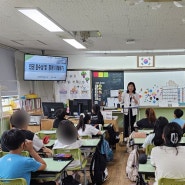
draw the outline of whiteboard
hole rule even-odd
[[[170,106],[177,105],[184,105],[185,103],[185,71],[133,71],[125,71],[124,76],[124,89],[127,89],[127,84],[131,81],[135,83],[136,87],[136,92],[139,93],[140,97],[140,106],[148,106],[169,105],[170,102]]]

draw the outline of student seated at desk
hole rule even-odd
[[[156,119],[156,115],[154,109],[150,108],[147,108],[145,111],[146,118],[144,118],[136,122],[137,123],[133,126],[136,127],[139,129],[147,128],[148,129],[153,129],[157,118]]]
[[[80,148],[82,145],[82,141],[78,139],[78,135],[77,130],[73,123],[71,121],[67,120],[64,120],[60,122],[58,127],[57,130],[56,135],[57,133],[57,139],[54,144],[53,149],[62,149],[60,148],[69,149],[73,149]],[[68,167],[73,167],[81,165],[79,160],[73,160],[69,165]],[[78,182],[80,179],[80,178],[79,174],[74,172],[73,176]]]
[[[56,110],[55,117],[56,115],[56,118],[53,123],[53,128],[58,128],[59,123],[63,120],[66,120],[65,116],[67,115],[66,109],[60,109]]]
[[[151,163],[156,169],[155,174],[155,178],[156,182],[153,184],[157,185],[157,181],[161,178],[176,178],[174,179],[181,178],[185,178],[185,162],[184,158],[185,154],[185,148],[184,146],[180,146],[178,145],[181,139],[182,135],[183,134],[182,129],[177,123],[173,122],[171,123],[166,125],[164,129],[163,134],[164,145],[162,146],[154,147],[151,152]]]
[[[99,125],[100,123],[103,127],[104,125],[104,119],[102,114],[100,110],[100,106],[97,104],[93,104],[92,109],[91,121],[90,124],[98,129],[99,129]]]
[[[43,185],[58,185],[58,183],[54,181],[50,181],[42,183],[39,183],[35,181],[30,183],[31,176],[31,172],[34,172],[39,170],[43,170],[47,167],[45,162],[37,153],[33,148],[33,146],[32,141],[26,139],[25,135],[24,134],[21,130],[17,129],[11,129],[13,130],[5,131],[2,136],[2,141],[3,145],[11,152],[7,154],[0,158],[0,178],[3,179],[25,178],[27,185],[38,185],[36,184]],[[22,150],[28,151],[31,157],[26,157],[21,155]]]
[[[23,110],[19,110],[15,112],[14,112],[10,119],[10,122],[12,126],[12,129],[16,128],[20,129],[23,134],[25,135],[26,139],[33,141],[33,147],[37,152],[40,151],[44,152],[46,155],[50,156],[52,155],[52,151],[46,147],[44,147],[43,141],[34,133],[28,130],[27,131],[29,120],[29,116],[27,112]],[[6,146],[2,143],[1,146],[3,151],[7,152],[9,151]]]
[[[162,117],[159,117],[156,121],[155,125],[154,126],[154,132],[148,135],[145,140],[142,146],[143,147],[143,151],[145,151],[147,145],[150,144],[154,144],[155,146],[159,146],[163,145],[163,141],[162,137],[163,129],[168,123],[168,120],[164,117],[160,116]]]
[[[90,115],[88,114],[83,114],[83,112],[80,116],[78,125],[77,125],[78,135],[81,136],[87,136],[92,137],[92,135],[100,135],[102,134],[101,131],[89,124],[91,119]]]
[[[173,119],[169,122],[175,122],[181,126],[182,129],[185,124],[185,119],[184,121],[181,117],[183,116],[183,111],[182,110],[178,108],[179,109],[175,109],[174,111],[174,115],[175,119]]]

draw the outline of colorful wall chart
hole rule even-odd
[[[67,103],[65,102],[69,99],[91,99],[91,82],[90,71],[67,71],[67,77],[66,81],[55,82],[55,93],[56,101],[62,102]]]

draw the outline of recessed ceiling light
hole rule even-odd
[[[17,10],[37,23],[43,27],[51,32],[63,32],[63,30],[52,20],[44,13],[40,10],[39,9],[23,8],[16,8]]]
[[[85,49],[87,48],[80,43],[74,39],[63,39],[63,40],[77,49]]]

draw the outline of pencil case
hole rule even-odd
[[[70,154],[66,154],[62,153],[60,154],[56,154],[53,156],[53,160],[71,160],[72,159],[72,155]]]

